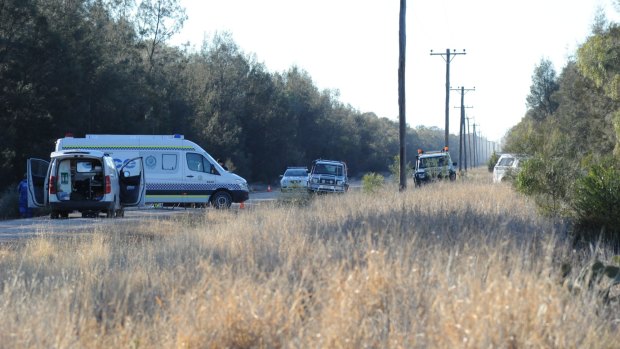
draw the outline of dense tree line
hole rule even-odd
[[[0,170],[3,186],[16,182],[23,172],[27,157],[48,157],[55,140],[68,132],[80,137],[87,133],[132,134],[182,134],[200,144],[214,156],[227,159],[243,177],[256,181],[273,181],[289,165],[308,165],[314,158],[333,158],[347,161],[352,174],[386,170],[399,150],[398,123],[370,112],[363,113],[339,101],[337,90],[319,90],[305,70],[294,66],[283,72],[270,72],[253,55],[244,53],[227,33],[217,34],[198,49],[169,46],[168,39],[181,28],[186,15],[176,0],[145,0],[137,4],[128,0],[4,0],[0,6]],[[407,152],[412,159],[417,148],[440,149],[442,130],[421,127],[407,131]]]
[[[519,190],[534,197],[542,210],[550,215],[575,218],[579,226],[591,232],[610,234],[620,241],[620,26],[616,23],[610,23],[602,16],[597,16],[591,35],[578,49],[574,58],[569,61],[558,76],[550,62],[544,59],[535,68],[532,78],[531,92],[527,99],[528,111],[522,120],[506,134],[504,151],[527,154],[531,157],[518,177],[516,184]]]

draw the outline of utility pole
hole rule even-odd
[[[465,169],[467,172],[467,149],[465,139],[464,137],[466,132],[465,127],[465,108],[472,108],[470,107],[465,107],[464,102],[464,95],[466,91],[475,91],[475,87],[472,89],[466,89],[463,87],[455,89],[450,90],[457,91],[461,90],[461,103],[460,107],[461,111],[460,121],[459,136],[459,171],[462,171],[463,157],[465,160]]]
[[[474,154],[473,152],[474,157],[473,161],[474,163],[473,167],[477,167],[478,163],[478,157],[477,142],[476,138],[477,138],[476,128],[477,124],[475,122],[473,125],[473,142]]]
[[[406,41],[406,23],[405,19],[406,9],[406,0],[400,0],[399,29],[399,57],[398,80],[398,92],[399,114],[399,126],[400,148],[400,179],[399,192],[405,191],[407,186],[406,163],[406,146],[405,142],[406,138],[405,88],[405,63]]]
[[[474,166],[472,156],[473,156],[472,139],[470,131],[470,123],[471,118],[467,117],[466,116],[467,122],[467,130],[468,146],[469,150],[470,148],[469,155],[469,164],[472,169]]]
[[[446,91],[445,114],[445,146],[449,148],[449,103],[450,81],[450,62],[454,58],[450,56],[463,55],[467,54],[463,48],[463,52],[457,52],[454,49],[453,52],[450,52],[450,49],[446,49],[446,53],[433,53],[432,49],[430,53],[432,55],[440,55],[445,60],[446,64]]]

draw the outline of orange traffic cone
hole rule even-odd
[[[240,209],[244,209],[244,202],[241,202],[239,207]]]
[[[272,186],[268,185],[267,191],[270,192],[272,191],[271,187]]]

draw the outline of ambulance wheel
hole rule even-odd
[[[50,215],[50,218],[53,219],[58,219],[59,217],[59,212],[55,211],[52,211]]]
[[[115,210],[111,209],[110,209],[106,211],[106,218],[113,218],[117,215],[116,214]]]
[[[117,210],[116,211],[116,217],[124,217],[124,209],[119,209]]]
[[[211,202],[212,206],[217,209],[225,209],[230,208],[230,207],[232,203],[232,198],[230,194],[224,191],[220,191],[216,193],[212,196]]]

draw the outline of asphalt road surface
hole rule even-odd
[[[51,235],[60,237],[69,236],[74,236],[80,232],[91,231],[98,226],[104,226],[116,224],[127,224],[128,222],[149,219],[164,219],[179,215],[186,214],[192,210],[198,211],[202,209],[168,208],[158,208],[147,207],[138,209],[125,209],[125,217],[110,219],[102,215],[98,218],[82,218],[80,213],[71,213],[68,219],[52,219],[48,216],[44,216],[24,219],[4,220],[0,220],[0,243],[5,243],[45,235]],[[244,203],[244,208],[250,208],[257,205],[277,199],[281,194],[279,188],[269,191],[259,191],[250,193],[250,199]],[[233,204],[231,209],[236,210],[240,209],[240,204]],[[360,186],[358,185],[352,185],[352,189]]]
[[[158,209],[150,207],[138,209],[126,209],[124,218],[107,219],[103,214],[98,218],[82,218],[79,212],[70,214],[68,219],[52,219],[48,216],[35,217],[24,219],[0,220],[0,243],[4,243],[44,235],[51,235],[61,237],[68,236],[72,236],[83,231],[90,231],[99,226],[104,226],[114,224],[126,224],[129,222],[147,219],[164,219],[194,211],[198,211],[202,209],[168,208],[162,208]],[[251,207],[251,206],[277,199],[279,195],[279,191],[266,192],[254,192],[250,194],[250,199],[244,203],[245,207]],[[233,204],[232,209],[240,209],[239,204]]]

